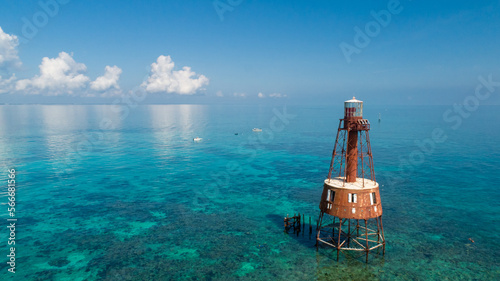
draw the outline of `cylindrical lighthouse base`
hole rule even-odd
[[[341,250],[357,252],[366,255],[367,262],[370,251],[376,250],[379,253],[385,254],[385,240],[382,223],[382,209],[379,191],[379,185],[374,181],[368,179],[358,178],[354,183],[344,182],[343,178],[325,179],[323,193],[321,198],[320,207],[321,211],[318,224],[317,233],[317,245],[325,245],[333,247],[337,249],[337,258]]]

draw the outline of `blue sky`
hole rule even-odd
[[[109,102],[113,97],[127,94],[130,90],[139,88],[148,91],[150,102],[182,102],[195,103],[241,101],[248,102],[337,100],[355,95],[361,99],[379,103],[438,104],[451,104],[474,92],[480,75],[500,81],[500,35],[500,1],[411,1],[407,0],[393,1],[282,1],[223,0],[217,1],[125,1],[41,0],[40,3],[52,3],[48,12],[36,0],[18,5],[18,1],[0,1],[0,25],[5,35],[0,43],[0,56],[3,46],[13,46],[17,57],[0,63],[0,102]],[[372,32],[369,43],[360,47],[355,45],[356,27],[366,33],[366,27],[375,21],[372,13],[387,11],[391,18]],[[51,74],[43,77],[39,67],[45,57],[54,61],[44,69],[66,76],[47,82]],[[347,58],[339,46],[344,42],[358,50]],[[73,69],[66,73],[52,69],[63,61]],[[26,33],[28,24],[32,24],[39,30]],[[155,74],[150,66],[157,62],[159,70]],[[191,67],[188,74],[179,72],[184,66]],[[44,21],[43,13],[47,22],[37,27],[35,21]],[[105,75],[106,66],[117,67]],[[488,102],[497,104],[500,99],[493,97]],[[19,44],[15,46],[13,39],[7,35],[17,37]],[[52,14],[54,2],[58,11]],[[169,68],[173,61],[175,68]]]

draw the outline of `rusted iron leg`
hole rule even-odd
[[[386,244],[385,240],[385,236],[383,228],[382,216],[378,217],[380,218],[380,224],[382,236],[383,244],[383,255],[385,255],[385,244]]]
[[[386,247],[385,246],[385,242],[384,239],[382,235],[383,235],[382,230],[382,221],[380,221],[380,217],[378,217],[376,218],[377,222],[377,242],[378,244],[382,244],[382,248]],[[377,248],[377,253],[380,254],[380,248],[381,247]],[[384,255],[384,250],[382,250],[382,255]]]
[[[337,253],[337,261],[339,261],[340,244],[342,229],[341,230],[342,222],[342,218],[339,218],[339,231],[338,236]]]
[[[364,220],[365,224],[365,230],[366,246],[366,250],[365,248],[366,254],[366,263],[368,263],[369,246],[368,241],[368,234],[367,221],[366,219]]]
[[[321,211],[319,219],[317,223],[317,228],[316,243],[316,247],[318,247],[318,243],[319,239],[321,226],[324,213],[322,212]]]
[[[380,226],[379,219],[378,217],[374,220],[376,220],[377,226],[377,243],[380,243]]]
[[[335,239],[335,227],[336,217],[333,217],[332,230],[332,237],[331,235],[332,244],[334,245],[336,244]]]
[[[349,249],[350,245],[350,240],[351,236],[350,227],[350,219],[348,219],[348,226],[347,241],[347,246]]]

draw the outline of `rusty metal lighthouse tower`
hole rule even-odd
[[[348,251],[365,255],[367,262],[370,253],[377,249],[377,253],[385,254],[385,240],[382,223],[382,209],[378,183],[376,182],[369,136],[370,122],[362,117],[363,109],[363,102],[354,98],[344,102],[344,118],[340,120],[328,175],[325,181],[320,203],[320,213],[317,230],[316,245],[323,244],[337,249],[337,261],[341,251]]]

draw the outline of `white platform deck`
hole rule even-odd
[[[348,183],[349,182],[344,182],[343,178],[334,178],[330,179],[325,179],[325,184],[336,188],[355,189],[369,189],[374,188],[379,186],[377,182],[368,179],[364,179],[364,188],[363,185],[363,178],[357,178],[356,182]]]

